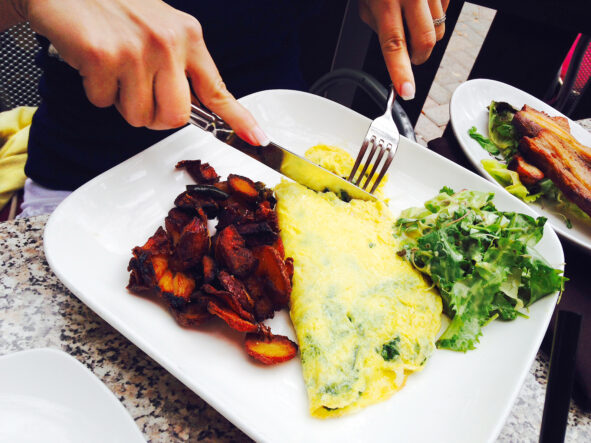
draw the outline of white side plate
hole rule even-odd
[[[185,172],[175,171],[174,165],[182,159],[201,159],[213,165],[219,174],[238,173],[274,186],[281,176],[193,127],[187,127],[91,181],[76,191],[61,204],[48,221],[44,239],[46,256],[51,268],[67,287],[92,309],[255,440],[281,442],[406,441],[468,442],[494,440],[501,428],[539,347],[556,302],[557,294],[544,298],[530,309],[529,318],[506,323],[496,322],[486,327],[479,348],[466,354],[438,350],[421,373],[410,376],[404,389],[390,399],[349,416],[327,420],[314,419],[309,414],[299,358],[271,368],[254,363],[243,350],[242,335],[231,330],[220,321],[213,321],[200,330],[181,329],[163,308],[148,300],[131,294],[125,289],[129,276],[126,269],[134,246],[143,244],[163,221],[175,198],[191,180]],[[338,145],[356,154],[369,125],[368,119],[344,107],[320,97],[293,91],[274,90],[257,93],[240,100],[253,113],[271,139],[302,155],[309,146],[320,143]],[[415,143],[403,139],[391,168],[387,191],[394,212],[410,206],[420,205],[446,185],[458,190],[465,188],[488,191],[498,190],[491,183]],[[537,249],[553,266],[562,267],[564,259],[558,238],[550,227],[546,227],[545,234]],[[531,208],[501,192],[494,199],[499,208],[533,214]],[[287,315],[283,311],[270,323],[274,332],[295,337]]]
[[[450,103],[450,118],[455,135],[460,145],[475,168],[484,176],[508,194],[482,166],[481,160],[493,158],[479,144],[468,135],[468,130],[474,125],[480,134],[488,138],[488,113],[487,106],[493,101],[504,101],[519,109],[526,104],[551,116],[564,116],[552,107],[527,93],[516,88],[498,81],[483,79],[475,79],[463,83],[455,90]],[[561,215],[550,206],[544,206],[536,202],[528,205],[538,213],[548,218],[554,229],[565,238],[583,247],[591,250],[591,224],[571,216],[572,228],[568,229],[565,222],[565,217]],[[572,135],[580,142],[585,145],[591,147],[591,134],[575,122],[569,120]]]
[[[145,442],[137,426],[128,412],[108,388],[89,370],[74,358],[64,352],[53,349],[36,349],[7,355],[0,357],[0,441],[18,443],[72,443],[85,442],[89,443],[116,442],[122,443]]]

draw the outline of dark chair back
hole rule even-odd
[[[40,102],[38,91],[38,82],[42,71],[34,64],[34,59],[40,47],[28,23],[23,23],[12,27],[4,32],[0,33],[0,112],[20,106],[38,106]]]

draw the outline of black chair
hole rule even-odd
[[[544,98],[546,102],[565,115],[570,116],[576,108],[581,98],[587,89],[591,78],[591,37],[580,34],[577,39],[564,79],[561,78],[560,73],[556,76],[556,81]]]
[[[376,106],[381,110],[385,109],[388,96],[388,90],[372,76],[362,71],[353,69],[341,68],[328,73],[323,76],[314,83],[310,88],[310,92],[317,95],[323,95],[333,87],[349,84],[359,88],[366,93]],[[392,116],[400,134],[416,142],[414,130],[407,114],[397,101],[394,101],[392,112]]]
[[[4,32],[0,33],[0,112],[20,106],[38,106],[40,102],[38,91],[38,82],[42,71],[34,64],[34,59],[40,47],[28,23],[23,23],[12,27]]]

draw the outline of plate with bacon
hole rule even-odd
[[[450,118],[457,140],[470,161],[483,176],[526,203],[541,215],[547,217],[552,226],[561,236],[586,249],[591,249],[591,133],[547,104],[525,92],[501,82],[485,79],[476,79],[465,82],[455,90],[450,103]]]

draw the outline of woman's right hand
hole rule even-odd
[[[88,100],[99,108],[115,105],[127,122],[136,127],[145,126],[152,129],[168,129],[178,127],[188,123],[192,96],[188,78],[200,102],[225,120],[241,138],[254,145],[265,145],[269,141],[252,116],[228,91],[205,45],[200,23],[193,17],[175,9],[160,0],[22,0],[21,12],[35,31],[49,39],[65,62],[80,72]]]

